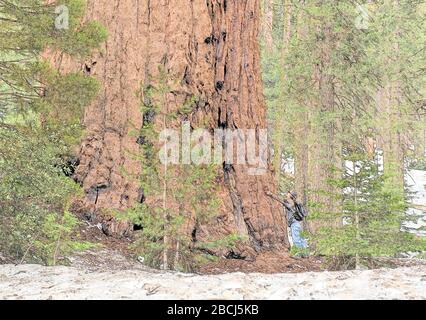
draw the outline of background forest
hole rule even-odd
[[[425,75],[425,5],[423,1],[371,1],[357,3],[353,1],[264,1],[261,40],[264,84],[268,107],[269,124],[272,135],[276,178],[282,191],[294,188],[312,212],[305,227],[316,242],[316,252],[330,255],[369,256],[394,253],[412,248],[417,241],[411,236],[399,231],[410,196],[405,178],[408,169],[424,169],[426,136]]]
[[[402,229],[409,208],[426,212],[426,203],[413,205],[406,177],[410,170],[426,170],[426,79],[425,75],[426,3],[419,0],[339,1],[261,0],[260,33],[263,91],[266,101],[275,183],[283,194],[290,189],[296,190],[300,199],[310,209],[304,230],[310,244],[311,254],[341,261],[346,267],[359,266],[378,256],[391,256],[411,250],[421,255],[426,249],[425,238]],[[86,129],[83,124],[84,111],[96,98],[103,86],[89,71],[63,74],[43,59],[47,51],[54,50],[84,62],[108,40],[108,32],[100,22],[83,20],[87,3],[82,0],[63,0],[50,4],[37,0],[0,0],[0,252],[18,261],[54,263],[74,250],[84,250],[97,244],[80,240],[76,231],[80,222],[70,209],[72,202],[83,193],[82,186],[71,178],[78,164],[75,155]],[[174,186],[173,201],[182,203],[172,220],[159,205],[153,208],[151,203],[138,205],[128,211],[133,223],[146,231],[135,243],[150,264],[157,267],[172,264],[188,270],[194,259],[211,255],[208,249],[220,245],[231,248],[242,239],[233,233],[212,243],[206,240],[202,249],[193,244],[193,229],[186,226],[185,214],[202,221],[216,214],[219,206],[216,167],[166,169],[168,176],[160,174],[157,161],[152,161],[153,145],[145,144],[138,160],[145,159],[143,187],[155,189],[161,198],[163,191]],[[155,108],[157,116],[177,116],[164,107],[161,99],[152,98],[149,104],[143,101],[144,126],[148,107]],[[69,12],[66,28],[57,28],[63,11],[54,9],[61,3]],[[151,91],[167,98],[172,90],[163,85],[165,92],[150,86]],[[200,108],[202,99],[194,96],[188,99],[191,108]],[[205,46],[220,41],[211,37],[206,39]],[[192,110],[175,113],[189,118]],[[163,254],[172,247],[174,251],[173,258]],[[233,183],[233,175],[226,172],[227,183]],[[223,89],[215,82],[216,95]],[[101,188],[95,187],[96,202]],[[233,37],[222,33],[222,41]],[[177,263],[183,257],[189,261]]]

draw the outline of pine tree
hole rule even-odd
[[[143,203],[129,210],[124,215],[117,213],[118,217],[132,220],[134,224],[140,225],[142,229],[134,244],[136,250],[150,266],[167,270],[192,271],[201,263],[217,258],[214,251],[221,247],[231,250],[237,241],[243,239],[237,235],[218,236],[210,232],[201,239],[199,232],[203,233],[202,225],[206,226],[214,224],[219,212],[222,202],[217,195],[219,188],[219,167],[214,164],[195,164],[191,162],[184,164],[169,163],[169,159],[176,156],[179,160],[183,158],[183,152],[184,137],[179,142],[173,141],[169,142],[167,136],[163,144],[158,140],[162,133],[180,124],[192,110],[196,97],[189,98],[185,104],[181,106],[177,112],[169,112],[167,107],[168,101],[167,94],[173,90],[175,83],[173,75],[169,74],[164,67],[160,65],[158,76],[151,79],[151,85],[142,89],[143,95],[142,111],[145,120],[140,133],[140,139],[142,143],[142,153],[137,157],[141,160],[142,172],[139,178],[144,195]],[[189,122],[183,122],[187,127],[188,133],[195,130]],[[178,154],[170,155],[178,150]],[[197,143],[192,140],[191,144]]]
[[[69,213],[70,199],[80,191],[77,185],[67,177],[73,169],[66,160],[71,154],[72,147],[78,142],[82,132],[81,118],[84,108],[92,101],[99,89],[98,81],[79,73],[61,74],[41,58],[45,50],[54,50],[81,58],[85,57],[105,39],[107,33],[98,23],[90,22],[83,25],[80,21],[85,9],[85,0],[54,1],[49,4],[40,0],[1,0],[0,5],[0,186],[0,247],[2,252],[27,261],[41,261],[51,264],[56,264],[61,253],[85,244],[70,243],[71,232],[77,224],[77,220]],[[67,9],[67,29],[58,29],[55,22],[58,17],[54,9],[61,5]]]
[[[317,254],[324,255],[329,258],[334,257],[345,258],[347,264],[354,264],[356,268],[367,263],[369,258],[382,256],[391,257],[400,252],[407,251],[421,251],[426,249],[426,241],[413,235],[401,231],[401,223],[404,218],[407,207],[406,199],[394,188],[390,187],[388,180],[393,178],[382,173],[376,159],[371,159],[365,149],[360,148],[359,144],[345,150],[346,169],[342,178],[332,182],[343,190],[343,206],[342,217],[344,224],[341,228],[323,227],[315,237]]]

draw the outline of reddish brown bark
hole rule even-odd
[[[80,165],[76,173],[76,179],[82,183],[86,194],[85,205],[95,213],[104,209],[125,209],[139,201],[142,195],[135,177],[140,170],[140,163],[130,155],[137,153],[139,148],[134,136],[129,135],[130,131],[141,127],[140,101],[136,94],[142,85],[148,85],[151,77],[158,73],[158,65],[164,65],[167,71],[179,80],[179,89],[170,94],[170,110],[178,108],[187,97],[193,95],[199,99],[190,120],[194,123],[207,116],[209,128],[250,129],[266,128],[266,109],[261,89],[260,57],[257,39],[260,15],[259,0],[206,0],[160,0],[156,1],[120,0],[90,0],[88,6],[87,19],[99,20],[109,31],[108,40],[103,49],[81,69],[97,77],[103,83],[103,90],[96,102],[87,109],[84,121],[88,131],[80,149]],[[247,167],[235,165],[227,168],[222,174],[224,207],[216,225],[202,226],[199,235],[215,233],[225,234],[237,231],[250,239],[248,245],[240,250],[252,253],[263,249],[279,247],[287,244],[286,229],[281,207],[266,196],[263,189],[275,190],[271,170],[259,177],[247,174]],[[63,61],[62,69],[76,68],[72,63]],[[119,228],[113,233],[120,232],[124,228]]]

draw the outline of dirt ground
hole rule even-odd
[[[266,252],[258,255],[255,261],[248,261],[233,259],[221,259],[218,261],[210,264],[206,264],[200,267],[199,272],[205,274],[217,274],[229,272],[235,272],[254,273],[259,272],[267,274],[278,273],[295,273],[313,271],[320,271],[324,270],[323,264],[321,259],[315,257],[303,258],[298,258],[292,257],[285,253],[274,251],[276,252]]]
[[[269,273],[289,273],[315,271],[320,271],[324,270],[322,260],[316,257],[302,258],[291,257],[288,253],[277,251],[260,253],[257,257],[255,261],[249,261],[238,259],[229,259],[221,258],[214,262],[201,265],[195,272],[203,274],[216,274],[232,272],[239,272],[250,273],[254,272]],[[90,250],[87,252],[74,255],[70,260],[77,261],[81,264],[86,262],[87,267],[93,268],[97,265],[106,266],[108,258],[102,258],[103,255],[114,257],[115,262],[109,261],[111,265],[117,265],[116,269],[127,269],[141,264],[137,260],[137,253],[131,248],[132,238],[124,238],[118,239],[106,236],[102,231],[100,225],[93,224],[84,220],[80,227],[78,239],[81,241],[87,241],[100,244],[98,250]]]
[[[201,274],[217,274],[233,272],[274,274],[272,273],[294,273],[328,271],[341,271],[352,268],[345,265],[338,265],[323,258],[313,256],[306,258],[299,258],[291,256],[287,252],[277,251],[262,252],[257,256],[255,261],[249,261],[238,259],[229,259],[221,258],[214,262],[203,264],[193,272]],[[87,241],[99,244],[97,249],[75,254],[70,259],[72,265],[82,266],[96,270],[125,270],[143,267],[142,263],[138,262],[136,251],[132,250],[131,246],[132,242],[132,238],[124,238],[118,239],[106,236],[102,231],[100,226],[83,220],[76,238],[80,241]],[[388,258],[376,258],[369,262],[369,267],[374,269],[381,268],[386,268],[409,267],[426,264],[425,260]]]

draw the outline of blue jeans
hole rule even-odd
[[[291,234],[294,246],[298,247],[296,248],[304,249],[308,248],[308,246],[307,241],[303,238],[301,234],[302,230],[302,226],[300,222],[299,221],[294,221],[290,227],[291,229]]]

